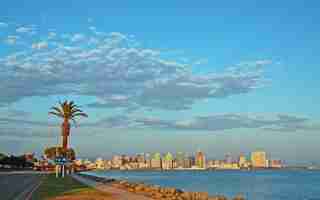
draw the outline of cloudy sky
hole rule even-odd
[[[206,152],[210,158],[222,158],[227,153],[237,156],[241,152],[246,154],[255,150],[266,150],[272,158],[283,159],[290,163],[305,163],[320,162],[318,154],[320,137],[320,114],[319,71],[320,33],[318,8],[320,4],[308,2],[276,1],[258,2],[254,1],[213,3],[209,1],[189,4],[184,1],[164,1],[153,3],[146,1],[111,1],[83,3],[79,1],[24,1],[12,0],[1,4],[0,12],[0,152],[19,153],[34,151],[39,154],[42,148],[59,143],[59,120],[47,115],[49,108],[60,100],[74,100],[89,114],[89,119],[79,119],[79,126],[72,129],[71,144],[81,157],[109,156],[115,153],[166,152],[186,151],[190,153],[200,149]]]

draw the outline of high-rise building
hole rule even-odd
[[[172,169],[173,167],[173,157],[171,153],[169,152],[163,157],[162,162],[162,169],[169,170],[167,169]]]
[[[161,159],[161,155],[160,153],[157,153],[153,154],[153,155],[151,159],[151,168],[157,169],[161,169],[162,167]]]
[[[233,162],[232,156],[230,154],[226,154],[225,159],[225,163],[230,164]]]
[[[184,168],[184,164],[185,154],[181,152],[178,152],[176,155],[176,167],[179,168]]]
[[[205,154],[203,152],[199,151],[196,153],[196,155],[195,159],[196,163],[195,163],[198,168],[206,168],[206,161]]]
[[[146,153],[145,156],[146,168],[151,168],[151,155],[148,153]]]
[[[105,161],[101,158],[97,158],[95,162],[96,168],[99,169],[105,169]]]
[[[274,168],[282,168],[282,161],[280,160],[270,160],[270,162],[269,167]]]
[[[137,162],[140,163],[145,163],[145,155],[143,154],[138,154],[136,157]]]
[[[194,159],[195,161],[194,157],[191,157],[186,155],[184,159],[184,163],[183,167],[186,168],[191,168],[194,164]]]
[[[244,154],[240,154],[238,162],[239,167],[242,168],[247,168],[248,167],[248,163],[246,158]]]
[[[252,167],[257,168],[265,168],[267,165],[266,161],[267,159],[266,152],[260,151],[255,151],[257,152],[252,152],[251,155],[251,161]]]
[[[114,155],[116,156],[113,156],[112,161],[112,167],[115,168],[121,168],[119,167],[123,165],[123,158],[122,160],[123,157],[118,155]]]

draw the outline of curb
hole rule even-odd
[[[24,200],[31,200],[32,198],[33,193],[39,188],[42,183],[42,181],[41,181],[31,189],[26,195],[26,199]]]

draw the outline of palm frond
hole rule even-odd
[[[57,107],[54,106],[50,108],[53,110],[54,110],[62,115],[64,115],[61,109]]]
[[[83,113],[83,111],[79,109],[75,109],[71,110],[72,115],[74,113]]]
[[[71,116],[73,117],[80,116],[84,117],[88,117],[89,116],[85,113],[81,112],[82,113],[75,113]]]
[[[88,117],[88,115],[78,108],[80,107],[73,102],[75,101],[68,101],[66,100],[62,102],[60,100],[59,102],[59,106],[54,106],[50,108],[54,111],[49,113],[64,118],[68,120],[73,120],[75,124],[75,122],[73,118],[77,116]]]
[[[64,115],[63,115],[59,113],[53,112],[54,111],[47,113],[50,114],[63,118],[64,118]]]

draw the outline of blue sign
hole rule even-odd
[[[63,165],[69,161],[64,157],[56,157],[55,159],[55,163],[58,165]]]

